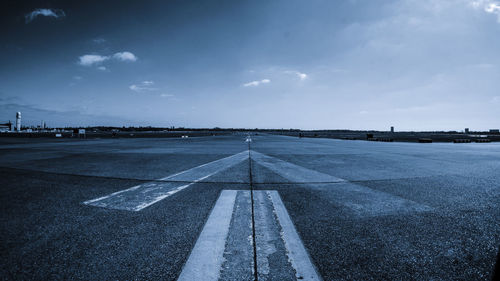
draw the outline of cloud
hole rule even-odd
[[[96,38],[92,40],[93,42],[97,44],[101,44],[106,42],[106,39],[102,38]]]
[[[302,73],[298,71],[285,71],[286,74],[293,74],[297,76],[301,81],[306,80],[308,77],[308,75],[304,73]]]
[[[175,99],[173,94],[164,93],[158,92],[163,89],[155,87],[152,86],[155,85],[155,82],[150,80],[146,80],[137,84],[133,84],[129,86],[129,89],[137,93],[148,94],[163,98],[171,98]]]
[[[494,3],[490,3],[485,7],[485,11],[489,13],[494,13],[498,15],[500,12],[500,2],[496,2]]]
[[[26,24],[27,23],[29,23],[39,16],[54,17],[54,18],[65,17],[65,14],[63,10],[57,9],[37,9],[25,15]]]
[[[259,86],[261,84],[266,84],[271,82],[271,80],[267,79],[261,79],[263,80],[258,81],[260,80],[253,81],[243,84],[244,87]]]
[[[152,91],[158,91],[158,88],[155,88],[151,86],[155,84],[154,83],[153,81],[142,81],[141,83],[137,84],[130,85],[129,88],[131,90],[140,93]]]
[[[138,59],[137,58],[133,53],[125,51],[126,52],[119,52],[114,54],[113,57],[114,58],[121,61],[130,61],[134,62]]]
[[[254,81],[250,82],[243,84],[244,87],[254,86],[258,86],[260,83],[260,81]]]
[[[129,61],[133,62],[137,61],[137,58],[133,53],[125,51],[123,52],[118,52],[114,54],[111,56],[105,56],[94,54],[90,54],[84,55],[79,57],[79,64],[83,66],[89,66],[98,65],[106,61],[113,59],[119,61]],[[102,66],[101,66],[97,68],[101,70],[106,70],[106,67]]]
[[[85,66],[91,66],[95,64],[99,64],[109,59],[109,57],[108,56],[94,55],[84,55],[79,57],[79,64]]]
[[[297,75],[299,76],[300,80],[305,80],[308,76],[308,75],[304,73],[299,73],[298,71]]]
[[[134,84],[128,87],[130,88],[128,89],[138,92],[141,90],[141,87]]]
[[[108,69],[104,66],[100,66],[96,69],[98,69],[102,71],[106,71]]]
[[[472,6],[477,9],[482,9],[484,12],[496,15],[497,17],[498,22],[500,23],[500,1],[490,0],[475,0],[471,2]]]

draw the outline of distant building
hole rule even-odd
[[[0,132],[6,132],[11,130],[11,127],[12,125],[10,121],[8,123],[4,123],[0,124]]]
[[[394,126],[391,126],[390,129],[391,133],[394,133]]]
[[[469,132],[469,128],[465,128],[465,130],[464,130],[467,135]]]
[[[490,133],[499,134],[500,133],[500,129],[490,129],[489,131]]]
[[[19,131],[17,132],[21,131],[21,112],[17,112],[16,115],[16,131]]]

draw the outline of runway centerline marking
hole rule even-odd
[[[169,176],[159,179],[158,182],[150,182],[139,185],[104,196],[83,202],[83,204],[106,208],[133,211],[139,211],[160,201],[198,182],[229,168],[248,159],[248,151],[244,151],[234,155],[213,161]]]
[[[183,268],[178,280],[223,280],[228,279],[253,280],[253,264],[247,261],[254,259],[252,250],[248,251],[243,249],[253,249],[251,237],[245,237],[250,233],[240,227],[249,223],[251,214],[250,204],[244,204],[234,207],[237,201],[244,202],[249,200],[251,190],[223,190],[212,211]],[[255,232],[256,240],[257,272],[259,279],[266,280],[274,278],[287,280],[294,279],[315,281],[322,280],[315,268],[295,228],[277,191],[254,190],[257,205],[256,212]],[[227,241],[240,241],[237,247]],[[268,261],[272,254],[272,262]],[[249,243],[244,246],[240,243]]]

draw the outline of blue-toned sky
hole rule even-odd
[[[223,127],[329,129],[387,129],[392,125],[401,130],[461,130],[466,127],[478,129],[500,128],[500,1],[489,0],[319,1],[255,1],[8,1],[0,3],[0,120],[14,120],[16,110],[22,112],[24,124],[38,124],[44,119],[50,126],[81,125]]]

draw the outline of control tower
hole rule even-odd
[[[21,130],[21,112],[17,112],[16,115],[16,131],[20,132]]]

